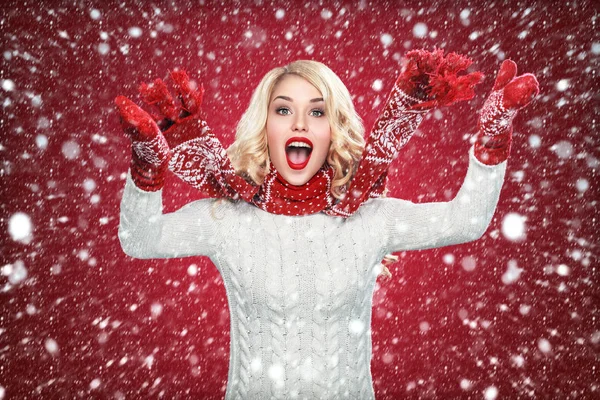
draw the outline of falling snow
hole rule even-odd
[[[17,260],[12,264],[7,264],[2,267],[2,275],[7,277],[10,284],[15,285],[20,283],[26,279],[28,275],[28,271],[23,261]]]
[[[42,134],[38,134],[35,139],[37,147],[43,150],[47,148],[48,144],[48,137]]]
[[[8,79],[3,79],[2,82],[2,89],[9,92],[14,90],[15,88],[15,84],[12,80]]]
[[[502,222],[502,233],[506,239],[513,241],[518,241],[524,239],[526,234],[526,217],[517,213],[508,213],[504,218]]]
[[[8,225],[8,231],[12,239],[19,242],[25,243],[29,243],[32,238],[33,225],[31,219],[29,215],[21,212],[17,212],[10,217]]]
[[[107,55],[110,51],[110,45],[106,43],[99,43],[98,46],[98,52],[102,55]]]
[[[377,91],[381,91],[383,84],[381,80],[379,79],[378,79],[374,81],[372,85],[373,90]]]
[[[59,348],[57,343],[54,339],[50,338],[46,339],[44,344],[46,349],[49,353],[54,355],[55,354],[57,353]]]
[[[385,33],[381,35],[381,43],[386,47],[390,46],[392,44],[393,40],[393,36],[387,33]]]
[[[532,148],[538,148],[541,146],[542,142],[542,140],[540,136],[535,134],[531,134],[533,135],[530,135],[528,140],[529,144]]]
[[[413,34],[415,38],[423,38],[427,35],[428,31],[428,26],[424,23],[418,23],[414,25],[413,30]]]
[[[543,338],[542,338],[538,340],[538,349],[543,353],[550,353],[552,349],[552,347],[550,343],[547,339]]]
[[[568,276],[570,273],[570,269],[567,265],[563,264],[559,264],[556,269],[556,273],[561,276]]]
[[[472,385],[472,383],[467,379],[461,379],[460,381],[460,385],[461,389],[466,390],[467,390],[471,389]]]
[[[123,254],[117,234],[120,202],[130,160],[130,148],[114,110],[113,98],[121,93],[139,102],[137,85],[167,76],[170,69],[182,67],[205,89],[203,109],[215,134],[229,145],[255,86],[266,71],[296,59],[315,59],[328,65],[346,85],[368,134],[409,50],[435,47],[466,54],[485,75],[472,100],[432,111],[393,163],[388,175],[388,196],[416,203],[452,201],[466,172],[469,147],[477,127],[478,113],[502,60],[515,60],[521,73],[533,72],[540,83],[540,96],[515,117],[511,154],[499,202],[489,226],[478,241],[441,248],[398,252],[399,261],[388,266],[392,279],[378,278],[374,289],[371,327],[356,318],[337,322],[356,339],[368,334],[373,338],[371,368],[376,399],[408,398],[598,398],[598,345],[597,311],[599,194],[598,109],[600,46],[597,36],[598,17],[594,2],[474,2],[460,6],[451,1],[397,4],[392,1],[301,3],[289,1],[225,2],[214,8],[206,1],[141,4],[126,0],[116,3],[69,2],[58,7],[47,1],[30,6],[13,1],[3,14],[0,153],[2,244],[0,267],[0,371],[0,399],[23,398],[187,398],[223,399],[227,382],[231,326],[225,284],[213,262],[207,257],[135,260]],[[255,356],[248,360],[248,380],[264,374],[276,390],[286,391],[288,365]],[[165,212],[173,211],[203,196],[169,176],[162,199]],[[311,358],[291,361],[307,382],[316,378],[321,367]],[[383,270],[377,259],[363,271],[373,279]],[[251,257],[253,251],[240,242],[240,254],[221,254],[217,257]],[[408,238],[415,233],[399,220],[395,230]],[[260,283],[245,289],[254,297],[261,296]],[[300,291],[285,298],[311,302]],[[337,338],[324,332],[318,339],[334,342]],[[302,346],[319,346],[317,337]],[[344,359],[332,354],[331,364]],[[292,327],[297,321],[280,322]]]
[[[330,10],[326,9],[323,9],[321,12],[321,18],[324,18],[322,19],[327,20],[331,18],[333,14]]]
[[[273,382],[276,387],[284,387],[285,383],[284,381],[285,377],[285,370],[282,364],[272,364],[268,369],[268,376]]]
[[[462,266],[464,270],[469,272],[475,270],[477,263],[477,261],[475,257],[471,256],[465,256],[461,261],[461,266]]]
[[[101,384],[101,380],[97,378],[91,381],[89,385],[90,389],[94,390],[95,389],[99,388]]]
[[[90,9],[90,17],[94,20],[99,20],[101,17],[101,13],[100,11],[96,9],[92,9],[91,11]]]
[[[517,262],[514,260],[510,260],[508,263],[506,272],[502,275],[502,282],[507,285],[513,283],[519,279],[523,270],[523,269],[518,267]]]
[[[359,320],[351,320],[349,324],[349,331],[353,334],[357,336],[363,333],[365,329],[365,326],[363,322]]]
[[[569,141],[563,140],[553,145],[550,149],[555,152],[558,157],[564,159],[566,159],[572,156],[574,151],[573,144]]]
[[[498,396],[498,390],[495,386],[491,386],[487,388],[486,388],[484,392],[484,399],[487,400],[495,400]]]
[[[77,142],[73,141],[68,141],[64,142],[61,148],[62,154],[69,160],[73,160],[80,156],[81,150],[80,146]]]
[[[141,28],[137,27],[132,27],[128,29],[128,31],[129,35],[133,38],[137,38],[141,37],[143,32]]]

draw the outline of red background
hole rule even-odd
[[[129,159],[129,143],[118,127],[112,99],[120,93],[137,99],[136,87],[180,65],[206,85],[204,106],[213,129],[227,146],[254,87],[268,70],[299,58],[323,61],[345,81],[368,132],[399,70],[399,57],[409,49],[438,47],[470,56],[486,77],[473,100],[431,114],[394,163],[389,195],[419,202],[448,200],[456,193],[465,175],[470,136],[474,133],[479,110],[503,58],[515,59],[521,71],[535,73],[541,85],[540,97],[516,118],[513,150],[498,208],[485,237],[471,244],[403,254],[391,269],[393,279],[381,282],[374,296],[372,373],[377,398],[495,398],[548,398],[597,398],[599,389],[598,254],[598,67],[599,61],[598,2],[531,2],[357,1],[319,2],[218,2],[209,0],[196,2],[63,2],[2,2],[2,17],[0,179],[0,398],[223,398],[229,355],[229,319],[224,288],[215,267],[205,258],[136,261],[122,254],[117,237],[119,204]],[[164,191],[167,212],[202,196],[171,176]],[[525,237],[515,242],[502,235],[503,219],[512,212],[525,217]],[[16,240],[9,225],[16,212],[27,214],[32,222],[31,241]],[[524,270],[516,281],[507,285],[501,280],[510,262]],[[11,271],[27,269],[27,278],[10,284]],[[413,29],[418,22],[428,26],[426,38],[415,37]],[[132,27],[142,28],[139,38],[129,34]],[[382,43],[382,34],[391,34],[392,43]],[[372,89],[379,78],[384,89]],[[450,253],[455,262],[443,262]]]

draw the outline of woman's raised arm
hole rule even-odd
[[[184,71],[175,71],[170,74],[175,84],[180,105],[174,101],[162,80],[157,79],[150,85],[142,84],[140,90],[146,103],[157,107],[162,115],[152,116],[126,97],[120,95],[115,99],[123,130],[132,142],[132,156],[130,168],[121,205],[119,236],[124,252],[132,257],[141,258],[157,258],[180,257],[194,255],[210,255],[215,249],[216,224],[211,212],[212,200],[202,200],[189,204],[176,212],[168,214],[162,214],[162,188],[164,184],[164,177],[172,157],[168,136],[173,141],[185,141],[186,137],[197,134],[202,130],[196,117],[202,101],[202,89],[194,89]]]
[[[465,180],[456,197],[451,202],[441,203],[415,204],[401,200],[389,199],[384,206],[383,213],[387,220],[388,233],[387,248],[391,252],[400,250],[433,248],[476,240],[483,235],[491,220],[497,203],[504,176],[512,140],[512,121],[519,110],[527,105],[538,93],[539,85],[534,75],[528,74],[517,76],[517,65],[513,62],[507,59],[502,65],[496,79],[492,92],[484,104],[479,121],[479,129],[470,157],[469,166]]]
[[[205,255],[210,256],[215,250],[218,241],[217,222],[212,211],[215,200],[208,199],[192,202],[175,212],[166,214],[162,214],[162,191],[149,192],[139,189],[129,174],[121,203],[119,237],[123,251],[129,256],[142,259],[155,258],[169,258],[199,255]]]
[[[458,193],[452,201],[446,202],[417,204],[407,201],[393,198],[383,199],[382,213],[385,218],[386,248],[388,252],[425,249],[463,243],[478,239],[484,234],[493,216],[498,200],[503,181],[506,168],[506,162],[493,166],[486,165],[478,161],[471,150],[469,167],[463,184]]]

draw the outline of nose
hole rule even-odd
[[[293,131],[305,131],[307,130],[305,117],[301,113],[297,113],[295,117],[292,128]]]

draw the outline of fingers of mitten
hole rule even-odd
[[[443,59],[443,50],[437,50],[433,52],[421,49],[409,51],[402,60],[402,66],[400,75],[396,83],[401,89],[410,95],[421,98],[427,98],[426,90],[429,86],[429,79],[430,75],[435,73]]]
[[[517,71],[517,67],[516,63],[511,60],[505,60],[502,64],[500,69],[497,75],[493,89],[494,90],[499,90],[506,86],[516,75]]]
[[[431,77],[431,96],[435,98],[439,105],[443,106],[452,104],[459,101],[471,99],[474,95],[474,88],[483,78],[483,74],[479,72],[474,72],[466,75],[458,76],[456,74],[452,73],[436,75]]]
[[[194,115],[199,113],[201,108],[202,101],[203,99],[204,87],[201,85],[199,89],[194,89],[180,95],[180,99],[183,106],[183,110],[187,112],[187,114],[184,113],[183,117],[190,115]],[[179,116],[182,117],[182,115]]]
[[[125,96],[120,95],[115,98],[115,104],[119,113],[121,118],[127,122],[131,121],[133,123],[135,119],[135,115],[137,114],[139,107],[133,102]]]
[[[520,108],[524,107],[532,101],[535,96],[539,93],[539,83],[533,74],[524,74],[514,79],[508,83],[504,89],[504,106],[507,108]]]
[[[115,101],[120,117],[121,124],[124,130],[133,140],[142,141],[150,140],[157,134],[158,128],[152,117],[146,112],[125,96],[118,96]]]
[[[451,104],[458,101],[471,99],[474,95],[473,87],[483,80],[483,74],[476,72],[458,76],[459,72],[466,70],[473,63],[468,57],[455,53],[450,53],[444,56],[443,50],[437,49],[432,52],[424,50],[414,50],[407,53],[403,71],[398,81],[407,82],[408,90],[404,89],[409,95],[425,100],[424,104],[413,109],[422,109]]]
[[[461,71],[465,70],[472,64],[472,60],[465,56],[455,53],[450,53],[444,57],[439,67],[438,73],[443,75],[446,74],[456,74]]]
[[[432,73],[436,71],[443,62],[444,58],[443,50],[437,49],[433,51],[429,51],[422,49],[416,49],[418,50],[413,50],[407,53],[406,57],[416,63],[418,70],[422,73]]]
[[[191,114],[195,114],[199,112],[201,106],[204,89],[202,85],[198,90],[195,84],[191,82],[187,74],[184,70],[176,70],[171,72],[170,75],[173,81],[179,97],[182,103],[184,110]]]
[[[458,77],[458,86],[459,90],[469,90],[469,95],[468,100],[474,96],[473,88],[482,82],[484,77],[484,74],[478,71],[471,73]]]
[[[165,118],[172,120],[176,119],[179,112],[174,100],[164,82],[160,79],[157,79],[149,85],[142,83],[138,88],[144,102],[150,105],[156,105]]]

